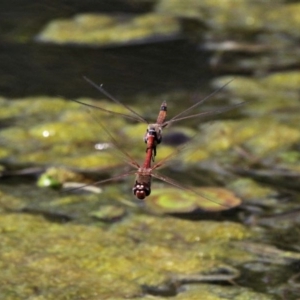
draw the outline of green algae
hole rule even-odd
[[[17,118],[23,121],[25,118],[30,116],[35,118],[31,119],[32,123],[30,123],[30,119],[26,120],[28,124],[35,124],[35,120],[41,119],[41,115],[43,121],[51,119],[62,111],[68,109],[69,105],[66,101],[61,98],[57,97],[40,96],[36,97],[32,96],[33,97],[26,97],[22,99],[8,99],[2,98],[1,105],[2,109],[0,115],[0,119],[4,120],[7,119],[13,119]]]
[[[291,263],[291,262],[295,262],[299,260],[300,256],[299,252],[287,251],[281,250],[274,246],[270,245],[256,243],[248,242],[235,242],[236,247],[240,247],[251,253],[252,253],[259,257],[259,260],[266,262],[268,262],[274,264],[280,264],[287,265]]]
[[[277,157],[281,159],[281,162],[294,165],[295,169],[296,167],[298,171],[299,169],[300,157],[300,153],[297,151],[285,151],[287,152],[280,153]]]
[[[6,148],[2,147],[0,147],[0,159],[3,159],[12,155],[12,151]]]
[[[58,117],[63,122],[46,123],[31,127],[28,132],[27,128],[11,127],[6,129],[1,132],[1,137],[7,147],[11,147],[11,151],[21,151],[24,156],[23,162],[27,160],[25,151],[29,152],[30,161],[39,161],[43,159],[50,153],[41,148],[40,154],[32,152],[32,148],[40,147],[49,147],[51,144],[51,149],[58,157],[62,154],[62,158],[71,161],[72,153],[77,152],[74,157],[84,157],[86,152],[91,149],[91,143],[96,140],[94,136],[102,136],[103,133],[99,124],[92,122],[90,116],[84,112],[80,106],[74,103],[66,103],[59,100],[60,106],[56,109],[57,104],[53,98],[54,104],[53,113],[60,111]],[[284,126],[281,133],[281,122],[278,122],[271,118],[262,118],[249,123],[249,120],[233,122],[215,122],[208,125],[201,126],[201,133],[202,137],[197,136],[192,142],[201,147],[191,156],[194,161],[198,161],[208,157],[215,153],[221,153],[228,150],[236,145],[242,145],[245,140],[247,145],[258,133],[262,136],[257,143],[266,147],[270,147],[259,141],[269,138],[269,135],[279,132],[281,136],[287,136],[288,140],[279,141],[279,151],[284,143],[287,147],[297,140],[298,136],[297,131]],[[143,143],[138,143],[144,133],[145,128],[143,124],[133,125],[127,125],[118,118],[118,122],[109,123],[109,127],[118,134],[122,126],[121,132],[124,136],[123,141],[127,138],[131,138],[140,149],[144,149]],[[45,108],[44,110],[39,103],[38,110],[46,111],[50,109],[52,101],[44,99]],[[160,148],[158,155],[160,159],[162,157],[161,152],[168,154],[172,151],[170,147]],[[30,117],[37,113],[37,107],[28,112],[24,116]],[[287,78],[288,83],[294,77],[297,84],[297,74],[290,74],[292,76]],[[269,81],[274,78],[276,85],[282,78],[278,76],[278,80],[274,74]],[[13,147],[17,145],[16,139],[22,142],[23,147]],[[72,144],[76,143],[81,147],[75,148]],[[96,165],[95,161],[91,160],[90,165]],[[43,132],[48,132],[49,136],[43,136]],[[67,111],[60,110],[66,105]],[[249,106],[248,104],[242,109],[247,110]],[[230,86],[240,80],[236,79]],[[42,159],[36,160],[39,154]],[[274,140],[279,137],[275,135]],[[76,124],[76,131],[73,130]],[[101,117],[105,115],[100,113]],[[271,145],[271,151],[274,146]],[[36,103],[36,99],[32,103]],[[25,148],[27,144],[29,148]]]
[[[192,153],[191,164],[193,169],[202,169],[201,162],[209,163],[207,167],[215,171],[214,164],[221,167],[233,166],[232,171],[237,168],[250,172],[245,176],[251,176],[251,171],[267,171],[271,179],[282,176],[292,170],[299,171],[297,151],[298,147],[299,115],[299,89],[298,72],[282,72],[274,75],[258,78],[236,78],[226,89],[232,102],[236,103],[244,99],[251,100],[242,108],[243,116],[253,117],[257,123],[246,120],[242,122],[219,122],[210,132],[209,127],[202,132],[204,139],[198,137],[193,141],[202,148]],[[281,1],[272,1],[273,8],[264,9],[259,11],[255,9],[263,2],[250,3],[242,8],[244,1],[237,4],[230,1],[202,1],[200,5],[207,5],[201,12],[200,19],[205,20],[205,26],[222,33],[215,35],[208,31],[203,37],[201,30],[201,38],[210,40],[216,37],[220,39],[237,36],[243,39],[244,33],[251,33],[246,39],[262,42],[270,48],[262,48],[267,53],[261,57],[255,56],[253,60],[239,59],[237,66],[229,66],[234,68],[238,67],[258,73],[279,67],[292,66],[299,61],[299,55],[293,51],[293,42],[290,38],[299,36],[297,23],[298,13],[297,4],[286,4]],[[75,298],[79,296],[78,289],[82,298],[118,299],[130,298],[133,293],[135,299],[145,299],[153,297],[144,295],[136,277],[124,280],[124,271],[117,270],[116,276],[118,285],[117,290],[112,294],[102,283],[110,285],[113,271],[111,266],[108,276],[99,280],[94,275],[87,272],[83,275],[75,274],[80,268],[67,274],[65,280],[63,272],[57,267],[58,283],[53,281],[53,286],[49,285],[53,279],[43,275],[42,284],[37,283],[35,287],[24,283],[30,281],[25,271],[15,275],[23,276],[23,280],[8,289],[14,300],[20,294],[20,298],[28,292],[31,298],[42,298],[49,299],[51,293],[55,294],[52,298]],[[18,187],[19,197],[6,194],[0,196],[5,212],[10,209],[20,211],[25,207],[28,213],[43,214],[44,212],[63,213],[72,217],[74,222],[91,224],[92,214],[99,212],[105,207],[104,203],[118,199],[127,200],[129,192],[125,192],[124,185],[117,185],[105,186],[103,194],[97,195],[98,199],[92,195],[56,197],[51,198],[47,190],[40,190],[36,194]],[[37,126],[30,132],[36,134],[34,139],[26,134],[26,130],[34,123],[43,122],[48,118],[46,109],[42,118],[33,118],[22,123],[24,118],[18,123],[25,127],[23,141],[21,136],[21,143],[16,138],[12,138],[9,150],[4,144],[5,157],[10,161],[27,163],[27,157],[33,163],[61,164],[58,157],[67,158],[65,164],[73,168],[77,166],[76,158],[80,157],[80,167],[89,170],[99,163],[91,157],[87,151],[92,150],[94,142],[87,142],[83,139],[64,144],[63,140],[57,139],[54,146],[50,139],[44,141]],[[279,201],[284,200],[278,192],[284,186],[282,180],[270,188],[247,179],[240,179],[231,182],[233,177],[238,177],[238,173],[234,174],[225,173],[222,179],[220,175],[215,175],[219,183],[226,182],[229,189],[236,192],[246,203],[266,207],[269,213],[271,207],[280,211],[291,208],[289,201],[283,201],[281,207]],[[243,288],[201,284],[193,287],[184,285],[178,294],[170,299],[197,299],[201,296],[205,299],[271,299],[275,297],[265,295]],[[228,257],[233,257],[232,265],[238,261],[244,264],[249,258],[246,253],[241,254],[241,250],[235,250],[223,244],[224,258],[220,257],[218,240],[215,245],[209,244],[207,248],[211,254],[210,258],[215,256],[228,264]],[[140,151],[143,156],[145,147],[142,141],[143,131],[143,123],[139,126],[123,123],[125,128],[125,136],[130,136],[130,141],[134,139],[135,147],[134,158]],[[71,103],[67,110],[61,107],[63,114],[59,115],[53,114],[47,122],[51,124],[53,120],[76,124],[86,113],[71,109]],[[43,270],[50,270],[53,264],[53,269],[57,266],[55,258],[45,257],[41,262],[39,274],[42,278]],[[0,114],[5,120],[12,117],[16,117],[23,111],[16,107],[15,110],[1,110]],[[147,269],[148,283],[156,284],[173,277],[168,277],[163,274],[161,280],[156,278],[157,274],[149,275]],[[170,147],[166,148],[159,145],[157,160],[172,151]],[[290,214],[289,231],[297,231],[295,217]],[[101,296],[97,295],[97,290],[92,296],[87,290],[89,284],[94,291],[94,284],[101,290]],[[277,231],[283,229],[274,215],[278,237],[288,232]],[[14,155],[25,149],[28,155],[22,160]],[[175,234],[171,240],[173,246],[178,244],[182,241]],[[135,233],[133,228],[131,232],[136,246],[141,240],[141,235],[135,238]],[[295,177],[288,177],[287,181],[294,182],[296,189],[299,184]],[[280,34],[270,36],[268,31],[280,30]],[[199,12],[189,4],[190,14]],[[39,154],[32,154],[31,146],[38,149]],[[25,266],[22,264],[15,264],[14,267],[19,270]],[[160,228],[161,235],[169,224],[164,223],[164,227]],[[182,16],[185,10],[181,8],[176,15]],[[251,51],[251,44],[246,44],[245,51]],[[199,222],[201,226],[210,227],[209,223]],[[286,173],[274,173],[281,167]],[[145,226],[140,222],[138,227],[142,232]],[[89,226],[85,226],[80,235],[89,230]],[[218,13],[212,17],[214,10],[209,6],[214,6]],[[103,227],[100,218],[95,226]],[[270,261],[275,264],[278,257],[274,256]],[[183,202],[185,209],[193,204]],[[85,262],[88,266],[94,267],[93,262]],[[265,225],[259,219],[256,225]],[[177,233],[183,225],[178,223]],[[298,245],[288,244],[296,250]],[[264,278],[270,283],[268,273]],[[255,290],[261,290],[262,286],[256,286]],[[51,151],[56,154],[49,159]],[[256,248],[261,252],[267,249],[263,248]],[[124,207],[115,206],[115,211]],[[224,9],[227,4],[227,12],[223,14]],[[127,262],[120,260],[124,267]],[[23,149],[15,149],[22,144]],[[142,272],[136,272],[137,276],[141,276]],[[48,242],[56,243],[55,238]],[[135,128],[139,130],[134,137]],[[35,266],[38,270],[39,259]],[[121,131],[115,131],[118,137]],[[83,178],[79,181],[84,182],[87,178]],[[205,271],[212,271],[214,266]],[[22,242],[23,236],[17,238]],[[158,299],[166,297],[154,296]],[[262,27],[266,24],[267,31]],[[92,20],[90,27],[96,21]],[[17,131],[11,131],[12,136]],[[87,164],[84,159],[87,154]],[[150,231],[145,230],[145,236]],[[17,258],[17,253],[11,259]],[[182,8],[186,3],[181,2]],[[261,136],[256,139],[255,134]],[[218,253],[214,253],[214,246]],[[6,287],[6,280],[2,286]],[[133,270],[127,267],[128,272]],[[225,33],[230,30],[230,35]],[[268,49],[273,49],[271,54]],[[155,219],[158,224],[160,219]],[[14,248],[19,248],[15,243]],[[143,270],[144,266],[137,269]],[[141,285],[146,281],[141,280]],[[283,124],[283,130],[279,129]],[[99,230],[100,236],[103,230]],[[108,17],[107,23],[111,22]],[[28,102],[29,106],[34,103]],[[281,293],[286,295],[285,290]],[[8,298],[7,294],[2,297]],[[41,247],[46,248],[43,243]],[[6,257],[11,258],[7,253]],[[25,252],[21,254],[27,256]],[[90,245],[87,241],[86,246]]]
[[[34,295],[36,288],[49,299],[55,298],[60,299],[71,298],[79,293],[83,299],[99,299],[99,297],[105,297],[109,294],[116,297],[129,293],[137,293],[138,289],[128,283],[124,285],[121,280],[116,277],[105,276],[105,271],[98,270],[89,266],[88,261],[92,261],[97,257],[95,264],[98,261],[99,266],[103,266],[105,259],[109,253],[109,247],[105,248],[100,244],[87,242],[91,239],[95,241],[99,240],[100,229],[89,230],[89,239],[83,237],[80,238],[79,227],[75,227],[71,231],[65,226],[50,225],[46,222],[39,218],[27,216],[23,216],[14,220],[14,216],[8,216],[5,218],[1,218],[2,230],[6,231],[9,230],[9,234],[4,234],[2,241],[2,246],[4,250],[1,255],[1,260],[6,268],[5,274],[2,273],[1,283],[10,278],[10,283],[2,290],[3,296],[14,291],[16,297],[29,297]],[[2,225],[10,221],[12,222],[16,221],[15,226]],[[88,246],[89,250],[85,255],[82,251]],[[13,239],[19,239],[18,245],[13,243]],[[32,236],[24,235],[27,232],[31,232]],[[69,284],[76,281],[77,285]],[[23,288],[15,289],[16,285]]]
[[[231,222],[223,222],[203,221],[198,224],[185,220],[181,220],[168,217],[161,218],[152,216],[138,215],[133,216],[134,222],[124,222],[123,226],[113,228],[122,236],[127,234],[140,240],[150,239],[151,242],[160,244],[166,246],[168,245],[180,248],[184,248],[187,246],[183,243],[188,243],[191,248],[190,249],[199,247],[199,242],[202,247],[206,247],[209,241],[213,242],[213,241],[221,243],[233,239],[239,240],[251,237],[251,233],[243,226],[239,224]],[[136,230],[136,228],[143,228],[142,231]],[[219,252],[219,256],[223,257],[223,253]],[[209,256],[209,251],[207,253]]]
[[[218,162],[219,168],[243,164],[248,166],[256,162],[262,162],[266,159],[270,160],[273,156],[275,161],[281,153],[291,148],[298,142],[300,135],[300,131],[295,127],[286,125],[272,117],[258,117],[254,120],[250,119],[246,119],[238,121],[216,121],[213,123],[201,125],[201,135],[193,140],[191,145],[187,147],[186,151],[180,153],[179,158],[189,166],[197,167],[202,170],[202,165],[205,169],[209,168],[213,169],[214,165]]]
[[[263,126],[258,126],[261,128],[257,128],[257,134],[250,139],[244,143],[245,148],[249,150],[252,154],[257,155],[261,157],[271,153],[275,151],[280,151],[287,148],[287,147],[292,145],[299,140],[300,134],[299,130],[278,123],[271,120],[269,122],[265,118]]]
[[[187,291],[177,297],[171,298],[169,299],[185,299],[196,300],[200,299],[215,300],[227,299],[240,300],[250,300],[255,299],[268,300],[277,299],[277,297],[269,295],[266,295],[262,293],[255,292],[250,289],[245,288],[241,287],[237,287],[233,289],[231,287],[221,286],[215,286],[205,284],[196,287],[194,286],[188,286]]]
[[[184,2],[177,0],[174,1],[164,0],[158,2],[157,11],[186,18],[191,18],[201,20],[210,28],[215,30],[224,32],[232,30],[233,31],[241,31],[245,33],[250,32],[255,32],[262,29],[264,26],[264,20],[263,13],[265,12],[265,8],[270,8],[262,1],[255,2],[247,0],[236,1],[232,0],[226,1],[219,0],[211,1],[201,1],[189,0]]]
[[[256,119],[262,118],[259,123],[263,126],[268,121],[272,120],[280,124],[292,127],[297,130],[299,129],[299,111],[298,88],[300,81],[299,72],[283,72],[279,73],[275,73],[260,79],[246,78],[241,77],[237,78],[228,86],[226,86],[226,91],[231,98],[235,101],[240,98],[248,100],[243,108],[243,114]],[[216,87],[220,86],[228,81],[228,77],[224,77],[213,81]],[[262,128],[260,135],[264,133],[262,132],[269,129]]]
[[[36,98],[32,100],[31,108],[26,111],[23,116],[23,128],[16,126],[8,127],[1,131],[0,135],[6,159],[16,164],[28,165],[63,166],[68,169],[84,172],[98,172],[107,175],[113,171],[115,175],[122,174],[124,154],[120,154],[115,147],[111,147],[111,138],[100,126],[98,120],[110,129],[114,137],[118,137],[118,142],[132,157],[136,158],[141,162],[144,156],[145,146],[142,141],[145,131],[145,124],[127,124],[123,118],[110,118],[109,114],[98,111],[87,114],[81,105],[59,99],[44,98],[38,105]],[[188,145],[175,149],[169,146],[159,145],[156,161],[158,162],[168,156],[174,158],[168,163],[186,172],[192,168],[199,173],[199,181],[203,169],[212,168],[217,161],[220,168],[235,164],[250,165],[257,161],[264,162],[264,160],[281,162],[281,166],[287,169],[297,171],[297,166],[288,159],[284,159],[299,138],[299,129],[294,127],[294,122],[287,124],[282,114],[266,117],[262,114],[254,120],[245,119],[236,121],[216,121],[204,124],[200,128],[201,133],[192,138]],[[291,72],[283,79],[278,73],[265,78],[261,86],[278,86],[277,91],[283,91],[298,83],[298,72]],[[169,199],[163,201],[165,209],[176,209],[184,211],[192,210],[197,207],[205,208],[206,201],[196,204],[186,192],[177,192],[185,199],[189,198],[185,203],[181,201],[171,203]],[[47,120],[39,125],[30,125],[39,110],[44,111],[50,110],[51,119],[56,118],[55,122]],[[243,78],[238,78],[232,82],[233,88],[226,87],[226,91],[241,97],[242,86],[249,83]],[[114,104],[110,106],[107,102],[97,102],[82,97],[81,101],[108,109],[123,113],[128,111]],[[185,128],[173,127],[173,132],[185,132],[187,136],[193,136],[193,131],[185,131]],[[90,178],[79,177],[75,181],[83,183],[91,182]],[[247,112],[252,104],[247,103],[242,109]],[[97,142],[98,151],[90,152]],[[265,87],[260,97],[267,97]],[[218,180],[226,180],[227,178],[219,174]],[[286,80],[287,84],[278,84],[282,80]],[[27,107],[31,99],[25,99]],[[274,104],[277,110],[276,101],[267,101]],[[15,106],[21,106],[19,99]],[[41,102],[46,103],[43,109]],[[119,198],[117,194],[111,198]],[[168,128],[163,133],[168,134]],[[284,101],[280,103],[284,108]],[[123,196],[124,201],[129,199]],[[177,152],[179,156],[173,157]],[[22,147],[17,146],[22,142]],[[195,187],[199,184],[196,180]],[[120,169],[120,173],[114,172]],[[293,85],[288,84],[293,81]],[[157,197],[153,191],[153,196]]]
[[[272,33],[276,33],[278,37],[278,32],[287,34],[291,37],[298,38],[299,32],[295,29],[299,27],[299,4],[295,3],[290,4],[283,1],[272,1],[272,7],[269,1],[258,1],[244,0],[238,1],[232,0],[224,1],[220,0],[210,1],[207,0],[203,1],[188,0],[183,2],[178,0],[163,0],[158,2],[156,9],[159,12],[187,19],[194,19],[205,23],[209,29],[210,37],[214,36],[224,40],[230,32],[237,38],[252,39],[256,37],[259,42],[263,40],[262,36],[257,35],[262,32],[267,36],[272,37]],[[265,50],[270,49],[274,45],[278,46],[278,42],[273,44],[268,44],[264,41],[267,46]],[[241,31],[243,34],[241,37]]]
[[[11,151],[16,151],[14,152],[20,151],[23,149],[27,149],[27,148],[31,149],[33,148],[32,144],[33,141],[27,131],[27,130],[17,127],[10,127],[5,129],[0,132],[0,142],[5,150],[4,146],[5,147]],[[17,148],[16,142],[17,141],[22,144],[22,148],[18,147]]]
[[[241,202],[241,200],[228,190],[220,188],[206,187],[199,188],[191,187],[187,187],[188,190],[182,190],[175,188],[158,188],[154,190],[151,194],[151,198],[146,201],[147,206],[152,210],[158,213],[178,213],[191,212],[197,209],[202,209],[206,211],[216,211],[228,209],[238,206]]]
[[[100,154],[90,154],[79,156],[77,156],[74,160],[74,157],[71,158],[67,157],[57,160],[60,163],[64,165],[70,167],[74,167],[72,168],[81,170],[79,169],[85,170],[89,169],[91,171],[95,170],[98,171],[104,170],[105,171],[111,170],[118,167],[123,165],[123,163],[114,159],[114,157],[109,153],[102,153]]]
[[[284,33],[296,38],[299,38],[299,32],[297,29],[300,25],[300,19],[299,15],[300,11],[300,5],[297,3],[293,3],[291,4],[287,4],[281,7],[277,7],[277,9],[273,9],[267,12],[266,17],[268,22],[266,27],[273,32],[279,32]]]
[[[142,294],[141,285],[156,286],[166,283],[172,274],[187,274],[206,271],[221,264],[220,258],[224,256],[224,246],[229,240],[242,239],[250,235],[243,226],[229,222],[221,225],[213,222],[205,222],[197,225],[188,221],[182,221],[169,218],[165,219],[144,216],[132,218],[114,228],[105,230],[99,227],[69,224],[62,225],[48,222],[41,217],[17,214],[1,215],[1,230],[2,234],[0,259],[3,267],[6,271],[0,275],[0,283],[6,282],[5,287],[2,291],[3,296],[14,293],[15,297],[28,297],[33,296],[37,290],[48,299],[65,299],[76,295],[84,299],[128,298],[137,296]],[[219,254],[213,242],[213,254],[207,246],[211,237],[219,243]],[[141,239],[139,245],[134,242],[137,238]],[[135,229],[143,226],[144,232]],[[69,284],[76,281],[76,285]]]
[[[261,83],[267,88],[272,90],[276,89],[277,90],[284,90],[288,89],[289,91],[292,90],[296,90],[300,82],[300,73],[296,71],[292,72],[282,72],[273,74],[266,77],[261,80]]]
[[[300,58],[297,45],[299,22],[299,13],[300,7],[298,3],[288,3],[288,1],[256,1],[242,0],[238,1],[232,0],[224,1],[220,0],[210,1],[206,1],[189,0],[185,1],[175,0],[162,0],[157,3],[156,8],[156,12],[167,14],[176,17],[182,21],[182,25],[186,30],[188,37],[193,41],[198,41],[200,47],[205,50],[213,52],[214,56],[210,59],[212,67],[231,72],[243,71],[259,74],[266,74],[275,70],[285,70],[293,67],[297,68]]]
[[[73,19],[59,20],[55,20],[51,22],[37,35],[36,40],[42,42],[50,42],[62,44],[71,43],[97,45],[114,45],[146,40],[152,38],[162,38],[177,35],[180,29],[178,21],[170,16],[151,13],[140,16],[134,17],[120,18],[106,15],[96,14],[90,14],[76,15]]]
[[[243,240],[252,236],[250,230],[238,224],[227,222],[218,223],[205,221],[197,222],[181,221],[168,218],[147,217],[147,215],[133,216],[138,209],[125,205],[130,198],[124,184],[106,186],[100,195],[87,194],[71,195],[60,195],[54,191],[19,187],[13,192],[6,189],[1,196],[1,210],[5,212],[10,211],[19,213],[9,215],[18,226],[25,226],[17,218],[28,218],[28,226],[24,230],[35,234],[30,225],[44,228],[40,234],[27,238],[25,231],[11,239],[22,239],[18,252],[6,253],[1,260],[13,262],[13,266],[6,272],[13,277],[12,284],[5,290],[6,294],[34,296],[37,290],[48,299],[55,298],[62,299],[76,295],[81,295],[87,299],[109,299],[141,297],[144,291],[143,287],[160,288],[171,284],[181,285],[180,278],[197,277],[200,282],[204,275],[227,264],[238,265],[253,260],[254,254],[229,244],[234,240]],[[201,134],[195,137],[187,147],[191,156],[195,148],[201,148],[197,158],[190,156],[194,169],[201,160],[216,159],[222,164],[239,159],[239,152],[232,152],[231,148],[237,146],[247,148],[249,141],[256,138],[257,133],[261,134],[260,142],[266,140],[273,128],[283,136],[292,132],[291,136],[277,141],[275,135],[276,146],[265,145],[264,157],[274,153],[283,153],[283,150],[291,148],[296,141],[298,130],[290,131],[292,125],[284,125],[282,131],[278,129],[283,123],[275,118],[261,118],[254,122],[247,120],[214,122],[201,127]],[[30,152],[25,148],[17,151],[26,150],[21,161],[25,163],[29,158],[32,163],[44,161],[51,165],[64,163],[68,167],[91,170],[105,166],[100,157],[109,160],[105,150],[93,154],[89,153],[94,143],[92,135],[88,134],[85,142],[84,133],[91,121],[88,114],[77,109],[77,105],[72,104],[70,110],[60,111],[56,119],[57,130],[63,130],[66,123],[70,134],[75,123],[82,132],[82,136],[53,135],[58,145],[51,147],[49,141],[43,143],[42,132],[50,128],[51,122],[32,127],[27,124],[22,132],[25,143],[27,138],[35,143],[32,147],[44,146],[38,151]],[[172,189],[172,195],[182,195],[186,202],[173,202],[166,195],[169,189],[153,189],[152,194],[154,203],[158,194],[166,200],[165,212],[190,210],[191,206],[201,207],[204,203],[192,202],[188,193]],[[138,145],[142,156],[146,147],[141,139],[144,133],[143,125],[128,125],[122,120],[110,126],[114,135],[127,137]],[[259,197],[264,204],[276,196],[276,191],[261,190],[251,193],[251,188],[243,185],[227,186],[247,201]],[[159,146],[156,161],[172,152],[173,147],[163,147]],[[91,129],[93,134],[102,136],[100,141],[103,145],[107,140],[96,121],[95,129]],[[248,297],[260,295],[245,289],[233,297]],[[196,297],[197,293],[185,291],[172,298]],[[225,297],[211,291],[202,292],[209,298],[221,299]],[[64,225],[56,224],[66,229],[54,230],[52,226],[56,222],[69,222]],[[14,232],[19,230],[12,226],[7,226],[2,232]],[[25,239],[33,245],[31,251],[24,247]],[[13,146],[13,136],[6,133],[6,140],[10,140],[9,145]],[[12,249],[13,242],[9,240],[6,244]],[[70,282],[80,282],[80,284],[70,286]],[[86,182],[86,177],[80,177],[79,181]],[[21,286],[18,290],[13,289],[13,285]],[[64,175],[57,170],[58,177]],[[109,166],[101,171],[108,172]],[[17,274],[17,267],[23,269]],[[114,149],[109,148],[107,154],[112,150],[114,155]],[[56,156],[50,157],[53,150]],[[134,134],[135,126],[139,132]],[[10,127],[17,131],[19,127]],[[110,223],[115,224],[108,229]],[[115,158],[111,165],[117,162]],[[151,202],[151,196],[147,201]]]
[[[37,182],[37,186],[42,187],[51,187],[55,188],[60,187],[66,182],[70,182],[79,181],[84,182],[85,178],[81,175],[70,170],[62,168],[58,168],[53,167],[46,169],[46,171],[42,174],[41,174]]]
[[[228,184],[228,188],[232,189],[236,194],[242,198],[245,203],[260,203],[265,206],[269,206],[267,205],[273,206],[277,204],[276,198],[278,197],[278,192],[273,188],[266,186],[260,184],[249,178],[242,178],[235,180]]]
[[[16,121],[17,126],[11,126],[2,130],[0,136],[3,152],[6,158],[17,164],[36,163],[44,165],[51,164],[62,164],[70,167],[74,167],[74,161],[78,161],[77,168],[84,168],[95,167],[102,169],[119,165],[116,161],[111,159],[111,155],[103,152],[93,155],[89,153],[96,142],[98,137],[100,143],[105,133],[97,122],[101,118],[102,122],[109,126],[111,131],[118,131],[119,135],[123,136],[125,141],[128,139],[122,129],[125,124],[121,117],[114,120],[110,119],[108,114],[104,114],[100,112],[95,116],[96,122],[93,121],[93,117],[83,111],[80,105],[60,99],[42,97],[37,101],[38,98],[24,100],[24,104],[17,100],[13,101],[15,105],[10,105],[7,100],[7,112],[13,107],[11,116],[23,110],[22,119],[22,127],[17,124],[21,121]],[[42,124],[36,125],[40,117],[37,113],[49,112]],[[111,110],[121,111],[123,110],[112,104]],[[106,108],[108,106],[107,102],[101,102],[99,106]],[[95,103],[85,98],[84,101],[90,104]],[[53,122],[53,118],[62,120]],[[20,142],[23,147],[18,147]],[[46,121],[52,119],[51,123]]]
[[[102,221],[106,221],[106,222],[110,221],[114,221],[119,219],[123,217],[125,215],[126,211],[123,207],[111,205],[102,205],[99,211],[93,211],[90,215],[93,217]]]
[[[55,179],[51,176],[45,174],[41,176],[37,182],[37,186],[40,187],[50,187],[57,188],[61,187],[61,182]]]
[[[1,212],[18,210],[23,208],[25,204],[24,205],[24,200],[16,195],[12,195],[1,190],[0,191],[0,210]]]

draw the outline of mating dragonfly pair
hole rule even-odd
[[[109,113],[122,116],[123,117],[148,124],[146,132],[144,136],[144,141],[147,145],[145,159],[143,165],[141,166],[126,152],[118,146],[118,143],[103,125],[100,124],[110,138],[113,145],[125,155],[128,164],[132,166],[135,170],[107,179],[96,182],[92,185],[98,185],[108,181],[119,179],[132,175],[136,175],[135,183],[133,189],[132,189],[135,196],[139,199],[143,200],[151,194],[151,181],[152,177],[159,179],[179,188],[196,194],[207,200],[222,205],[215,200],[209,199],[200,193],[182,185],[171,178],[159,174],[156,170],[164,165],[169,159],[173,158],[178,151],[175,152],[151,166],[151,162],[154,162],[154,159],[157,153],[157,145],[161,143],[162,139],[162,132],[165,127],[172,123],[191,118],[202,117],[219,114],[241,106],[244,103],[240,103],[216,110],[207,111],[186,116],[187,113],[195,108],[217,93],[230,83],[230,81],[206,97],[197,102],[193,105],[166,122],[167,110],[167,103],[164,101],[161,106],[156,122],[156,123],[149,124],[141,115],[125,104],[115,98],[100,86],[84,76],[84,79],[111,100],[127,109],[131,114],[125,114],[112,111],[96,106],[85,103],[77,100],[72,100],[83,105]]]

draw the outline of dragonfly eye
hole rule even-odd
[[[138,199],[142,200],[151,194],[151,189],[148,184],[141,184],[137,182],[136,183],[133,189],[134,196],[135,195]]]

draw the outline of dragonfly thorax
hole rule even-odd
[[[156,124],[149,124],[147,128],[147,131],[144,137],[145,144],[146,143],[148,142],[149,136],[153,136],[155,141],[155,144],[159,144],[162,140],[162,127],[160,125]]]

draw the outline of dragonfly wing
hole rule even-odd
[[[129,115],[117,112],[105,109],[101,107],[93,105],[73,99],[69,99],[72,101],[80,104],[91,108],[100,110],[114,115],[119,115],[125,118],[126,118],[137,121],[141,122],[141,118],[139,118]],[[142,121],[143,122],[148,123],[144,121]]]
[[[200,132],[198,132],[188,141],[178,147],[171,153],[167,156],[158,162],[154,165],[153,164],[152,170],[154,170],[166,165],[170,164],[171,159],[183,153],[184,149],[188,148],[192,143],[195,138],[200,135]],[[238,104],[232,105],[228,107],[224,107],[216,110],[209,111],[197,114],[190,116],[183,117],[175,120],[175,122],[184,119],[195,117],[202,115],[206,116],[225,112],[238,107],[245,104],[247,102],[243,102]]]
[[[172,152],[168,155],[153,165],[152,170],[159,169],[157,168],[165,167],[171,163],[172,158],[174,158],[180,156],[180,154],[184,154],[184,149],[188,148],[188,146],[190,146],[195,137],[199,135],[199,133],[196,133],[191,139],[185,143],[179,146]]]
[[[166,126],[172,123],[186,119],[194,118],[199,117],[206,117],[219,114],[232,110],[241,106],[248,102],[246,101],[240,103],[224,107],[217,109],[212,110],[203,112],[196,114],[191,115],[179,118],[173,119],[170,120],[164,123],[164,126]]]
[[[100,121],[97,117],[97,116],[92,113],[94,112],[89,109],[89,111],[88,111],[95,122],[99,124],[108,137],[109,139],[111,144],[113,145],[115,149],[119,150],[117,155],[116,156],[120,157],[124,162],[130,165],[135,168],[139,168],[140,167],[138,163],[123,149],[122,148],[119,143],[106,128]]]
[[[214,91],[210,94],[193,105],[185,110],[181,112],[168,121],[168,123],[172,122],[179,119],[179,117],[185,114],[193,109],[199,105],[203,103],[214,95],[218,93],[228,85],[234,80],[234,78],[232,79],[222,86]]]
[[[129,111],[137,117],[135,119],[145,123],[148,124],[147,120],[146,120],[139,114],[131,108],[125,104],[121,102],[114,97],[103,88],[102,85],[98,85],[88,78],[84,76],[83,78],[89,83],[93,86],[103,94],[109,98],[111,100],[127,109]]]
[[[168,177],[160,174],[156,172],[152,172],[152,177],[154,177],[170,184],[180,189],[190,192],[203,198],[218,205],[228,208],[231,208],[231,206],[225,205],[213,199],[212,199],[201,193],[192,189],[193,188],[186,187],[179,183],[175,180]]]
[[[134,175],[136,173],[135,169],[134,171],[128,172],[106,179],[94,182],[94,183],[85,184],[78,187],[74,188],[67,189],[63,191],[64,193],[69,192],[73,192],[84,188],[90,186],[94,186],[102,184],[107,182],[124,178],[128,176]]]

